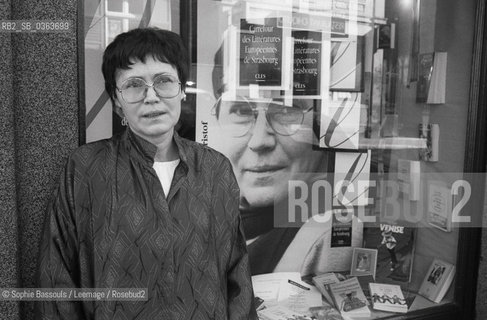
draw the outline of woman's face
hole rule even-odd
[[[326,168],[326,158],[322,151],[316,151],[312,149],[312,120],[313,114],[312,110],[305,113],[302,125],[298,131],[292,135],[287,136],[278,134],[269,124],[263,111],[259,111],[255,123],[248,133],[240,137],[233,137],[229,134],[222,134],[219,148],[231,161],[241,192],[241,202],[244,207],[256,207],[269,206],[288,197],[288,180],[302,179],[304,173],[319,172]]]
[[[145,96],[140,102],[129,103],[124,100],[121,93],[117,90],[115,102],[118,116],[125,117],[131,130],[141,137],[154,144],[158,144],[167,134],[172,135],[175,126],[179,120],[181,109],[181,99],[185,93],[180,90],[178,95],[172,98],[162,98],[157,95],[153,87],[148,87]],[[117,88],[122,88],[122,85],[135,79],[142,79],[148,84],[153,84],[154,78],[161,75],[165,75],[179,81],[177,70],[172,65],[156,60],[151,56],[147,56],[145,63],[137,60],[126,70],[118,69],[115,76]]]

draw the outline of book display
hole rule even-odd
[[[302,279],[300,272],[278,272],[253,276],[252,280],[256,299],[256,306],[260,319],[278,320],[283,319],[333,319],[337,320],[346,319],[374,319],[393,314],[405,314],[409,312],[422,302],[423,297],[437,304],[442,302],[450,287],[455,275],[455,266],[439,259],[434,259],[429,268],[418,291],[414,292],[407,287],[403,289],[400,284],[387,283],[388,278],[378,276],[375,280],[372,275],[355,276],[349,273],[335,273],[331,272],[317,275],[309,279]],[[404,284],[400,281],[391,281],[397,283]],[[396,225],[396,231],[400,230]]]
[[[408,290],[404,291],[400,285],[394,284],[377,282],[371,275],[358,276],[346,275],[339,273],[326,273],[315,276],[309,281],[302,281],[299,273],[287,272],[280,272],[257,275],[252,277],[256,302],[256,306],[260,319],[270,320],[291,319],[330,319],[335,320],[374,319],[393,314],[406,314],[413,308],[416,300],[420,301],[422,296],[436,303],[440,303],[447,292],[453,280],[455,269],[453,265],[440,260],[436,258],[431,265],[418,293],[414,293]]]

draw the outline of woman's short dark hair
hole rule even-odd
[[[170,64],[176,68],[183,91],[184,89],[188,75],[189,63],[187,50],[182,42],[181,38],[176,33],[166,30],[152,27],[134,29],[118,35],[108,46],[105,50],[103,57],[102,71],[105,81],[105,88],[113,103],[116,96],[116,87],[115,74],[118,69],[128,69],[136,60],[145,63],[146,56],[151,55],[154,59]]]

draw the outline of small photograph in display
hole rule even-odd
[[[436,264],[433,268],[431,272],[428,277],[428,279],[427,281],[435,285],[439,283],[445,271],[445,266],[443,266]]]
[[[377,260],[378,250],[374,249],[354,248],[353,253],[352,260],[352,264],[350,274],[354,276],[372,275],[375,278]]]

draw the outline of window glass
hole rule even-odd
[[[377,283],[398,285],[408,302],[410,311],[436,305],[425,291],[431,283],[424,275],[456,264],[459,229],[452,222],[452,215],[461,199],[467,197],[468,188],[459,187],[461,196],[451,197],[462,177],[473,34],[474,3],[443,2],[431,0],[389,1],[382,0],[286,1],[220,1],[198,0],[196,85],[188,92],[196,92],[196,140],[220,151],[231,160],[241,191],[240,205],[253,275],[263,275],[281,272],[297,272],[305,279],[330,273],[361,276],[373,274]],[[440,303],[453,302],[453,290],[449,290]]]

